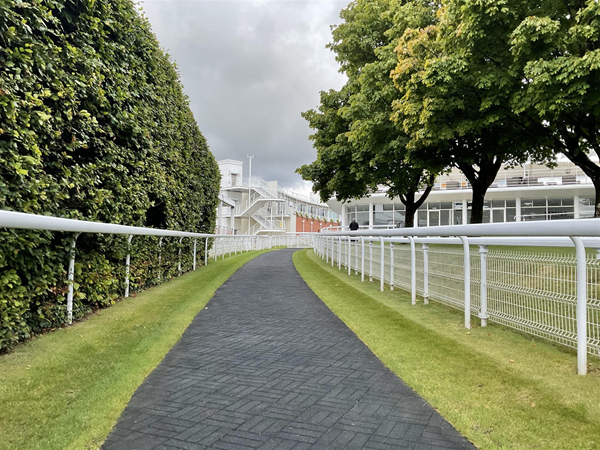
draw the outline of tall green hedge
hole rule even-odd
[[[160,47],[149,26],[131,0],[0,0],[0,209],[131,225],[205,232],[213,232],[220,177],[218,167],[192,115],[174,65]],[[42,329],[62,325],[67,317],[65,307],[67,248],[72,236],[60,233],[0,229],[0,351]],[[75,317],[81,317],[94,308],[109,305],[122,293],[126,236],[82,235],[77,240]],[[182,248],[184,270],[191,265],[191,240],[164,239],[161,246],[162,266],[158,267],[158,238],[134,237],[132,245],[132,291],[150,286],[175,275],[178,249]]]

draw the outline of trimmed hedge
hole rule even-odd
[[[161,48],[146,21],[131,0],[10,0],[0,3],[0,197],[0,209],[131,225],[205,232],[213,232],[220,177],[218,167],[192,115],[174,64]],[[43,329],[66,323],[66,270],[71,234],[0,229],[0,349],[5,349]],[[74,317],[81,317],[93,309],[109,305],[122,295],[127,236],[81,235],[77,243]],[[177,269],[178,240],[164,238],[162,245],[162,265],[158,266],[158,238],[134,237],[132,244],[132,292],[173,277]],[[184,270],[190,269],[193,242],[188,238],[181,244]],[[199,258],[203,258],[204,245],[198,245]]]

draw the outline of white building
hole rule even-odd
[[[502,168],[497,178],[488,191],[485,198],[483,221],[489,223],[537,220],[551,220],[592,217],[594,209],[595,190],[591,180],[578,167],[567,161],[560,161],[557,167],[553,169],[533,164],[511,168]],[[437,179],[434,188],[415,216],[415,227],[469,223],[472,191],[468,182],[461,172],[455,170]],[[364,228],[404,227],[404,207],[399,198],[390,199],[384,190],[380,190],[367,197],[342,203],[333,198],[328,203],[332,210],[341,215],[342,226],[347,226],[353,217]]]
[[[275,181],[268,182],[253,176],[251,180],[244,178],[243,162],[229,159],[217,161],[221,172],[221,190],[219,196],[219,205],[217,211],[217,232],[224,234],[277,234],[289,232],[317,232],[322,228],[331,224],[338,219],[338,215],[332,211],[327,205],[320,202],[317,198],[305,196],[284,188]]]

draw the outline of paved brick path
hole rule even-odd
[[[237,272],[218,290],[206,309],[198,315],[180,340],[136,392],[104,446],[104,450],[195,449],[463,449],[474,448],[426,403],[381,363],[370,351],[308,288],[291,263],[293,250],[280,250],[260,256],[248,263]]]

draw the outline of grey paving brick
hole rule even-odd
[[[360,340],[314,295],[295,270],[291,259],[293,250],[281,250],[259,256],[240,269],[215,293],[207,308],[201,311],[178,342],[135,393],[103,447],[104,450],[202,450],[206,449],[237,450],[369,449],[378,450],[403,449],[474,449],[471,445],[428,404],[384,366]]]

